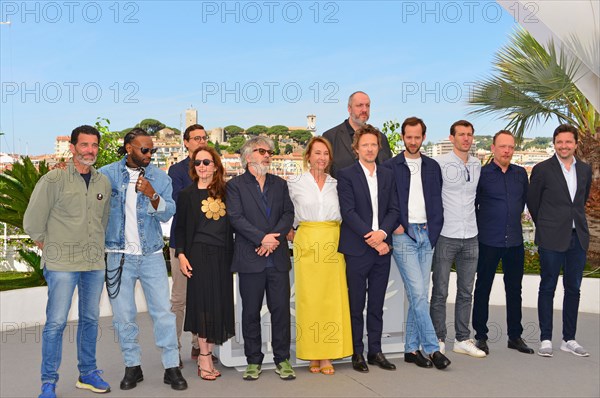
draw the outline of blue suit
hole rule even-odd
[[[338,192],[342,221],[338,251],[345,255],[351,317],[354,354],[363,354],[364,346],[362,341],[364,324],[363,313],[367,291],[367,281],[369,296],[367,312],[368,354],[373,356],[381,351],[381,336],[383,328],[383,306],[390,270],[390,254],[381,256],[365,242],[364,235],[372,231],[373,210],[367,181],[361,165],[358,162],[338,172]],[[376,167],[377,179],[378,215],[379,228],[388,234],[385,242],[391,244],[392,232],[398,224],[399,212],[393,173],[384,167]]]
[[[231,271],[238,273],[240,294],[242,299],[242,331],[245,353],[248,364],[262,364],[264,356],[261,351],[262,345],[260,313],[264,296],[266,291],[268,309],[271,315],[272,331],[272,341],[274,360],[276,364],[290,358],[290,289],[289,272],[291,264],[286,235],[292,227],[294,218],[294,207],[290,197],[286,180],[271,174],[267,174],[262,191],[256,178],[247,170],[243,175],[231,179],[227,184],[227,192],[226,203],[230,221],[235,233],[234,253]],[[280,233],[278,239],[280,243],[276,250],[267,257],[258,255],[254,250],[260,246],[264,236],[270,233]]]

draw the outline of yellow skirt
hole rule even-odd
[[[351,325],[346,277],[346,267],[343,255],[337,252],[341,225],[337,222],[328,222],[301,222],[294,239],[295,304],[296,320],[296,356],[301,359],[308,360],[335,359],[349,356],[353,353]]]

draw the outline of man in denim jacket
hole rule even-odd
[[[125,156],[122,160],[103,167],[100,171],[108,177],[112,185],[111,206],[105,241],[107,256],[107,288],[113,310],[113,324],[117,333],[126,368],[124,377],[120,384],[121,390],[133,389],[143,378],[141,367],[141,349],[137,340],[139,328],[136,322],[135,287],[137,280],[141,282],[150,315],[153,319],[155,342],[162,350],[162,362],[165,369],[164,382],[176,390],[187,389],[187,384],[179,369],[179,357],[175,316],[170,310],[168,277],[162,250],[164,244],[160,222],[166,222],[175,212],[175,204],[172,198],[171,180],[165,172],[150,164],[152,154],[156,151],[151,137],[143,129],[135,128],[124,137],[124,145],[118,151]]]

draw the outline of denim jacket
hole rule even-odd
[[[170,177],[163,171],[151,164],[145,170],[145,177],[160,197],[158,208],[154,209],[147,195],[137,195],[137,219],[140,241],[142,248],[142,255],[151,254],[159,250],[164,246],[164,242],[160,223],[168,221],[175,212],[175,203],[172,198],[172,185]],[[126,193],[129,182],[129,174],[125,165],[127,157],[122,160],[102,167],[99,171],[108,177],[112,187],[110,213],[106,230],[105,246],[107,250],[125,250],[125,207]]]

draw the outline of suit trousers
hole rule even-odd
[[[353,349],[355,354],[363,354],[364,349],[363,338],[364,323],[363,312],[367,301],[367,318],[368,354],[372,355],[382,352],[381,345],[381,338],[383,330],[383,307],[389,278],[391,255],[379,256],[374,249],[369,248],[363,256],[355,256],[345,255],[352,331]],[[368,301],[366,299],[368,293]]]
[[[571,234],[571,239],[569,249],[563,252],[559,252],[539,247],[541,278],[538,299],[538,312],[541,340],[552,340],[553,318],[553,300],[561,268],[563,269],[563,284],[564,288],[563,311],[563,324],[562,333],[564,341],[574,340],[575,338],[580,298],[580,290],[586,258],[586,252],[580,244],[577,234],[574,229]]]
[[[264,356],[262,352],[261,317],[260,313],[263,303],[263,299],[266,291],[267,306],[271,316],[271,340],[275,365],[290,358],[291,327],[290,306],[290,290],[289,271],[282,272],[273,267],[267,267],[262,272],[254,273],[238,273],[240,294],[242,301],[242,333],[244,341],[244,349],[248,364],[262,364]]]

